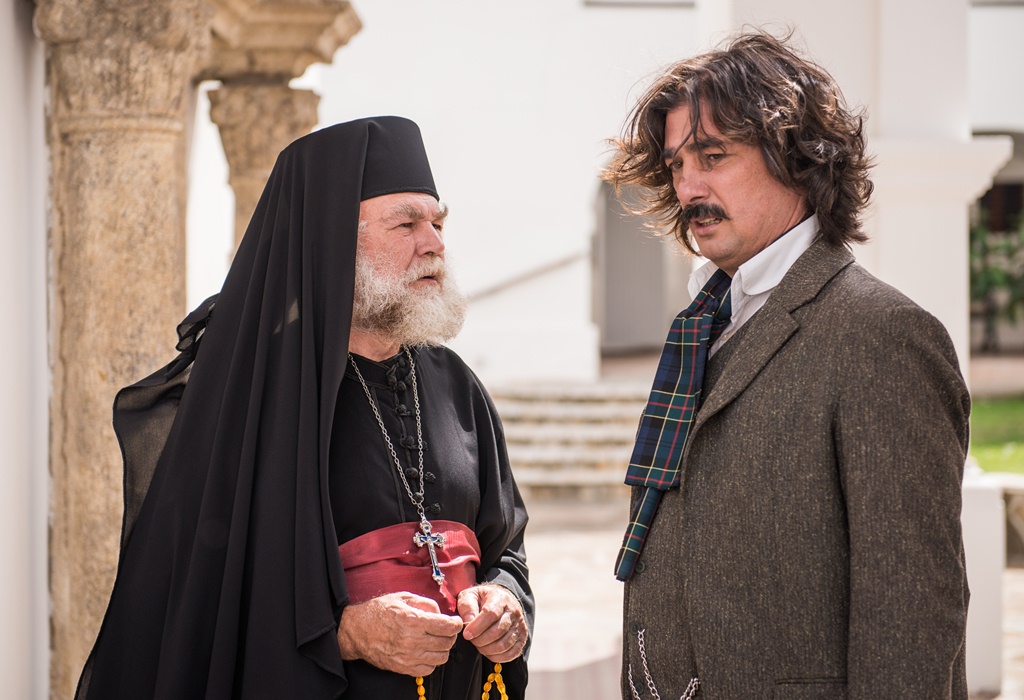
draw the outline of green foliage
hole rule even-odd
[[[1024,223],[1019,223],[1016,229],[1004,232],[994,232],[979,224],[973,225],[970,230],[970,293],[973,316],[984,318],[985,330],[981,351],[994,352],[998,350],[996,324],[1000,318],[1014,323],[1024,311]]]
[[[1024,473],[1024,396],[1017,397],[977,400],[973,402],[971,420],[971,454],[985,471],[994,471]]]
[[[1024,474],[1024,443],[1011,442],[993,446],[971,447],[971,453],[981,468],[987,472],[1004,472]]]

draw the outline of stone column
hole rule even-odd
[[[279,152],[293,140],[307,133],[316,125],[319,96],[309,90],[292,90],[288,84],[291,79],[302,75],[310,65],[317,62],[330,63],[335,52],[360,30],[361,22],[348,0],[212,0],[217,10],[211,26],[213,34],[209,58],[196,77],[202,80],[220,80],[223,86],[210,92],[211,120],[218,125],[230,172],[229,181],[235,195],[235,232],[236,246],[244,233]]]
[[[237,246],[244,233],[279,152],[293,140],[309,132],[316,125],[319,96],[310,90],[294,90],[283,81],[277,84],[227,84],[209,93],[211,104],[210,119],[218,126],[226,158],[230,169],[229,182],[235,194],[235,241]]]
[[[994,175],[1013,153],[1009,137],[972,137],[969,118],[968,61],[969,4],[954,1],[899,0],[878,5],[876,42],[878,73],[869,144],[877,155],[874,239],[863,258],[876,274],[896,286],[943,321],[953,338],[965,375],[969,356],[969,267],[968,256],[969,206],[991,186]],[[928,32],[915,31],[926,17]]]
[[[147,374],[173,356],[174,328],[184,310],[184,200],[185,111],[195,67],[206,47],[209,16],[201,0],[158,1],[38,0],[35,20],[38,34],[46,42],[49,97],[48,137],[51,154],[50,269],[50,315],[52,372],[50,460],[52,481],[52,514],[50,540],[51,645],[51,698],[70,698],[99,626],[115,574],[120,531],[122,466],[110,419],[111,402],[118,388]]]

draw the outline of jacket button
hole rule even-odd
[[[637,573],[643,573],[646,569],[646,563],[642,560],[640,560],[635,563],[634,571]]]
[[[424,475],[424,479],[426,483],[431,483],[431,484],[436,482],[436,477],[433,473],[428,471]]]
[[[401,392],[405,391],[407,387],[404,381],[398,381],[394,386],[395,392]]]
[[[429,506],[428,511],[431,515],[437,516],[441,513],[442,509],[441,505],[438,503],[434,503]]]

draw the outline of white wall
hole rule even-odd
[[[711,48],[738,27],[765,27],[778,36],[793,31],[792,44],[806,53],[829,72],[839,84],[848,103],[855,106],[869,105],[876,101],[878,65],[876,56],[877,6],[875,2],[851,2],[829,3],[825,12],[825,6],[812,0],[699,0],[702,42],[702,48]]]
[[[338,52],[331,66],[314,66],[300,83],[322,94],[319,113],[322,125],[378,114],[399,114],[415,119],[422,129],[438,187],[453,211],[447,228],[449,247],[461,285],[471,294],[551,262],[577,254],[588,256],[596,224],[597,174],[608,155],[605,139],[615,135],[645,76],[695,50],[692,8],[587,7],[581,0],[531,0],[499,5],[472,0],[364,2],[353,3],[365,27]],[[471,306],[466,330],[453,345],[488,379],[592,379],[597,376],[598,340],[591,318],[590,265],[560,267],[542,284],[520,285]],[[222,187],[219,181],[193,184],[193,193]],[[197,239],[211,238],[190,227],[190,246],[199,251]],[[203,125],[197,122],[197,145]]]
[[[573,254],[588,256],[596,226],[597,173],[608,156],[605,140],[618,132],[639,80],[694,48],[692,9],[587,7],[579,0],[530,0],[497,6],[472,0],[426,3],[416,0],[396,0],[386,3],[356,3],[364,28],[318,77],[323,93],[319,116],[324,124],[376,113],[400,113],[421,124],[439,188],[452,208],[448,238],[464,288],[471,293]],[[592,322],[590,265],[585,262],[553,271],[546,280],[517,286],[471,306],[467,329],[453,345],[488,380],[594,379],[598,375],[598,332]]]
[[[595,226],[596,173],[607,156],[604,139],[615,134],[645,79],[666,63],[714,44],[731,27],[745,23],[795,27],[798,41],[838,79],[850,103],[868,106],[871,147],[878,156],[875,203],[866,222],[874,242],[856,250],[862,263],[940,317],[950,330],[963,361],[968,353],[964,203],[984,191],[990,172],[1005,156],[1006,144],[969,140],[969,130],[1024,129],[1024,92],[1018,79],[1024,68],[1024,6],[969,7],[960,0],[901,0],[836,5],[823,14],[818,0],[701,0],[696,7],[588,7],[580,0],[531,0],[503,6],[466,0],[426,3],[416,0],[390,0],[386,3],[356,2],[365,28],[337,53],[331,66],[315,66],[302,81],[322,93],[321,122],[327,124],[370,114],[401,113],[422,125],[440,190],[453,208],[449,238],[462,283],[471,293],[549,261],[588,251]],[[523,358],[513,363],[487,362],[501,378],[592,378],[596,364],[596,334],[587,312],[592,281],[563,269],[553,273],[559,291],[554,298],[534,296],[521,286],[472,307],[466,333],[454,345],[467,355],[486,356],[491,350],[475,341],[510,333],[513,345],[500,354]],[[202,216],[206,230],[190,224],[190,244],[207,264],[219,265],[230,245],[206,255],[200,248],[228,234],[220,216]],[[219,212],[230,212],[223,165],[196,173],[192,197],[220,198]],[[218,286],[223,273],[215,269],[201,286],[190,271],[190,302],[196,303]],[[204,147],[204,162],[222,161],[214,130]],[[524,308],[526,325],[512,329],[503,321]],[[929,32],[908,31],[926,22]],[[195,147],[204,142],[200,123]]]
[[[48,506],[47,435],[47,405],[49,378],[47,368],[45,271],[46,259],[45,201],[47,156],[43,131],[43,54],[41,45],[34,39],[31,26],[33,3],[23,0],[0,0],[0,131],[5,141],[4,158],[0,159],[0,209],[5,219],[0,231],[0,316],[3,320],[3,340],[0,344],[0,481],[0,621],[0,671],[4,697],[42,699],[48,696],[47,510]]]
[[[218,130],[209,120],[210,104],[207,90],[216,88],[220,83],[208,82],[201,85],[196,98],[196,115],[191,134],[189,169],[189,186],[186,219],[187,236],[186,245],[186,275],[187,309],[194,309],[206,298],[219,292],[234,250],[234,195],[228,183],[228,168]]]
[[[978,131],[1009,131],[1024,132],[1024,6],[972,7],[969,25],[970,50],[969,57],[970,114],[971,126]]]

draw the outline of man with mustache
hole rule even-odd
[[[858,225],[871,192],[862,117],[848,109],[832,76],[767,33],[753,32],[734,37],[723,49],[678,62],[652,84],[632,112],[605,178],[616,186],[631,183],[647,188],[647,213],[658,217],[687,249],[708,259],[689,281],[694,301],[673,323],[641,423],[625,481],[633,486],[631,519],[615,569],[624,586],[623,698],[743,699],[760,698],[967,698],[964,643],[968,594],[960,526],[961,482],[967,447],[969,398],[949,335],[934,317],[856,264],[848,245],[866,240]]]
[[[118,575],[104,622],[79,684],[77,698],[315,698],[471,700],[490,690],[494,697],[524,698],[527,679],[525,659],[534,613],[523,540],[527,516],[508,464],[500,422],[485,388],[457,355],[442,345],[462,327],[467,303],[446,271],[443,230],[448,210],[439,200],[417,125],[400,117],[376,117],[335,125],[299,139],[281,152],[219,296],[206,302],[179,327],[181,357],[117,396],[114,421],[125,456],[126,508]]]

